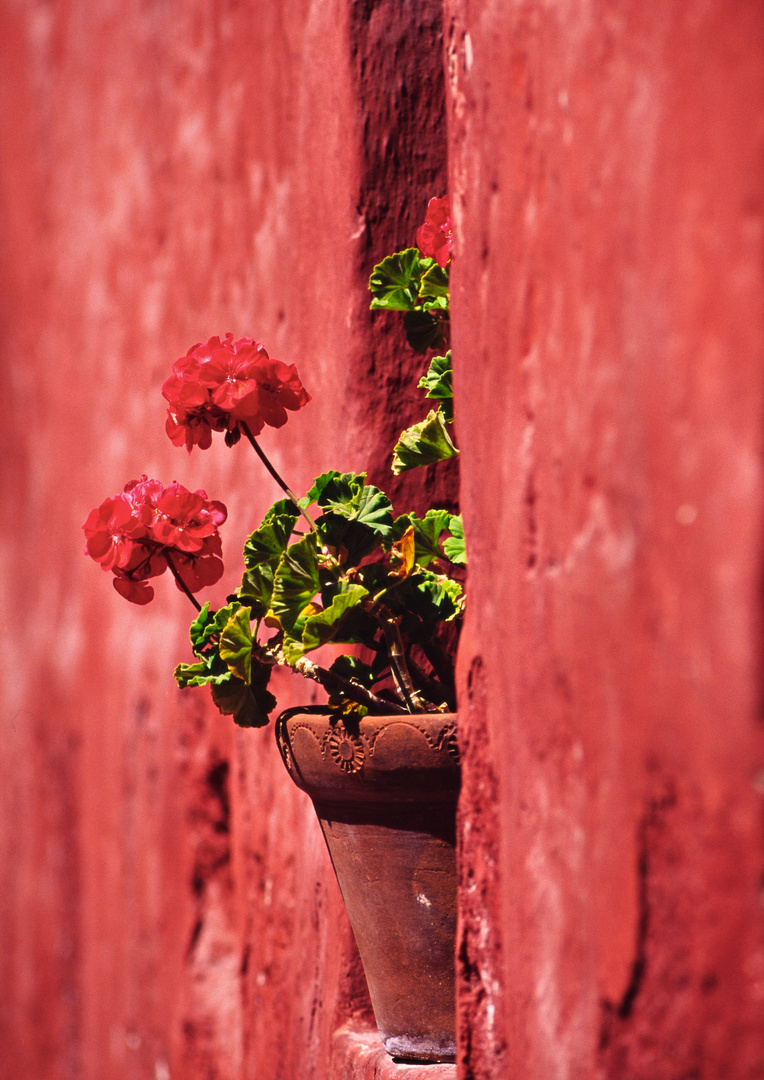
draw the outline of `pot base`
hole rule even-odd
[[[350,732],[339,720],[313,715],[288,716],[276,725],[279,745],[290,775],[313,799],[354,932],[366,977],[380,1035],[388,1055],[410,1062],[450,1062],[455,1060],[455,934],[456,912],[455,813],[460,778],[453,715],[419,714],[410,716],[366,717]]]

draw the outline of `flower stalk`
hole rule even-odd
[[[282,478],[270,461],[254,437],[245,421],[240,421],[240,427],[243,433],[252,446],[267,470],[271,476],[294,504],[307,523],[311,531],[316,532],[316,525],[312,518],[300,504],[298,498]]]

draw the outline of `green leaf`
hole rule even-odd
[[[204,685],[216,676],[210,674],[208,665],[203,662],[199,662],[194,664],[178,664],[174,671],[174,676],[180,688],[184,688],[192,686]]]
[[[359,658],[353,655],[343,654],[334,661],[328,670],[350,681],[355,681],[365,688],[371,690],[374,682],[374,675],[371,667]]]
[[[253,618],[260,618],[267,613],[270,607],[273,589],[274,569],[270,564],[265,563],[262,565],[246,571],[243,576],[241,585],[237,591],[239,599],[251,608]]]
[[[365,484],[365,474],[336,473],[324,474],[314,486],[321,482],[322,486],[316,502],[325,511],[317,523],[323,541],[327,546],[338,550],[343,546],[347,552],[347,562],[354,566],[379,543],[387,541],[392,535],[393,523],[390,500],[374,486]]]
[[[239,598],[252,608],[252,618],[259,618],[266,614],[271,603],[275,570],[288,543],[298,516],[297,508],[290,499],[281,499],[267,513],[260,527],[254,531],[246,541],[243,552],[246,569],[238,593]]]
[[[291,500],[280,500],[267,514],[260,527],[253,532],[245,543],[243,553],[246,568],[251,569],[260,566],[264,563],[277,564],[287,545],[295,524],[299,515]],[[285,507],[292,507],[287,511]]]
[[[368,595],[368,590],[361,585],[351,584],[344,591],[337,594],[328,606],[319,612],[311,615],[306,619],[302,635],[302,643],[305,651],[309,651],[337,638],[345,615],[351,610],[361,604]]]
[[[450,459],[458,454],[447,430],[444,415],[440,409],[429,413],[425,420],[413,426],[402,433],[394,449],[392,471],[397,475],[409,469]]]
[[[407,589],[401,600],[408,612],[415,614],[427,625],[434,629],[438,622],[451,620],[461,613],[462,588],[459,583],[443,575],[439,575],[426,570],[410,576],[406,583]]]
[[[428,310],[415,309],[406,312],[403,319],[403,325],[409,345],[416,352],[425,353],[428,349],[438,347],[442,342],[443,338],[444,320],[438,317]]]
[[[226,679],[230,673],[226,664],[220,658],[216,648],[207,652],[201,659],[199,663],[191,664],[180,664],[176,666],[174,673],[176,680],[181,688],[185,688],[189,686],[199,686],[218,682]]]
[[[306,650],[302,641],[285,634],[282,643],[282,652],[285,660],[288,665],[292,665],[305,654]]]
[[[445,300],[444,309],[448,310],[449,288],[449,275],[448,268],[442,268],[435,261],[422,276],[418,297],[420,301],[436,299]]]
[[[444,356],[435,356],[432,360],[428,372],[419,380],[418,387],[427,391],[427,398],[438,400],[446,419],[449,423],[453,421],[453,385],[451,355],[450,351]]]
[[[439,541],[441,534],[448,528],[452,516],[448,511],[431,509],[426,514],[423,520],[411,515],[414,528],[415,550],[415,561],[422,566],[426,566],[434,559],[441,557]]]
[[[337,658],[331,666],[329,670],[336,675],[358,684],[365,689],[371,690],[375,680],[371,667],[355,656],[346,654]],[[368,714],[368,707],[344,697],[338,692],[329,695],[329,703],[335,714],[356,719],[360,719]]]
[[[198,615],[192,622],[189,629],[191,643],[195,653],[204,646],[218,629],[215,624],[215,612],[209,613],[210,606],[209,602],[205,602]]]
[[[271,602],[271,612],[290,636],[300,637],[304,623],[304,618],[300,621],[303,611],[320,590],[317,539],[313,532],[292,545],[284,552],[274,577],[274,584]]]
[[[359,497],[352,506],[337,504],[333,506],[332,510],[369,529],[381,539],[388,539],[392,532],[393,522],[390,499],[382,492],[372,485],[364,485]]]
[[[202,608],[195,620],[190,625],[190,637],[194,654],[201,657],[209,647],[217,644],[215,640],[235,611],[241,606],[237,601],[215,611],[210,612],[208,601]]]
[[[314,503],[317,503],[325,488],[333,481],[337,478],[343,475],[336,470],[329,470],[315,479],[311,488],[306,495],[300,502],[303,508],[307,508]],[[359,474],[365,479],[365,474]],[[350,474],[344,474],[349,476]]]
[[[251,667],[253,640],[250,627],[251,611],[249,607],[241,607],[230,618],[220,635],[219,652],[220,658],[228,667],[231,672],[248,683],[251,678]]]
[[[466,551],[462,517],[459,515],[452,515],[450,520],[449,527],[451,534],[444,542],[443,546],[444,554],[451,563],[457,565],[466,565]]]
[[[357,521],[371,529],[382,537],[387,537],[391,534],[393,523],[390,500],[385,494],[372,485],[366,485],[366,474],[334,473],[323,486],[320,494],[316,501],[322,509],[338,513],[350,520]]]
[[[267,665],[259,665],[256,671],[254,684],[250,685],[229,672],[227,678],[211,686],[213,700],[219,711],[225,715],[232,715],[234,720],[241,727],[261,727],[269,722],[269,714],[277,705],[276,699],[267,689],[271,668]]]
[[[422,257],[417,248],[409,248],[385,258],[373,268],[369,283],[369,289],[372,294],[371,310],[379,309],[409,311],[417,305],[417,299],[423,274],[434,264],[432,259]]]

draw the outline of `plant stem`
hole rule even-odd
[[[252,434],[247,424],[243,421],[239,421],[239,425],[241,429],[271,476],[295,505],[306,521],[313,532],[317,531],[315,523],[306,510],[300,507],[298,499],[283,479],[278,473],[263,451]]]
[[[184,582],[177,569],[168,550],[164,549],[164,555],[168,566],[178,585],[194,606],[197,611],[201,611],[201,606]]]
[[[336,692],[341,693],[347,698],[375,710],[375,712],[405,714],[406,710],[397,704],[379,697],[359,684],[321,667],[306,657],[301,657],[290,666],[298,673],[320,683],[329,693]]]
[[[428,702],[435,703],[439,702],[447,704],[450,711],[455,711],[452,692],[437,680],[427,675],[414,659],[409,652],[406,659],[409,671],[413,680],[418,686]]]
[[[380,604],[381,610],[375,614],[385,636],[392,674],[397,687],[410,713],[426,711],[413,684],[406,664],[405,651],[398,626],[398,620]]]

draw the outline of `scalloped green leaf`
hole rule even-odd
[[[313,504],[318,502],[325,488],[336,478],[340,477],[344,475],[336,470],[329,470],[316,478],[306,496],[300,500],[300,504],[303,508],[307,508]],[[365,474],[359,474],[365,481]],[[344,474],[347,475],[355,475],[353,474]]]
[[[343,621],[348,612],[362,604],[364,600],[369,594],[367,589],[360,585],[350,584],[345,590],[334,597],[329,605],[319,612],[311,615],[306,619],[302,635],[302,643],[305,651],[309,651],[337,638],[342,626]]]
[[[253,618],[259,618],[266,614],[271,602],[275,571],[292,534],[298,515],[294,504],[289,498],[278,501],[267,513],[260,527],[253,532],[245,543],[243,552],[246,569],[238,593],[241,602],[250,604]]]
[[[302,625],[298,626],[303,611],[320,590],[319,567],[316,535],[311,533],[292,545],[284,552],[275,574],[270,613],[275,617],[290,636],[301,637]]]
[[[454,445],[446,428],[446,421],[441,409],[430,411],[425,419],[402,433],[394,449],[392,467],[392,471],[397,475],[409,469],[450,459],[459,453]]]
[[[433,265],[433,259],[421,256],[417,248],[408,248],[385,258],[374,267],[369,282],[369,289],[372,294],[371,309],[409,311],[417,305],[420,286],[423,276]]]
[[[347,549],[349,562],[353,564],[370,552],[377,543],[389,540],[393,531],[392,507],[389,498],[375,486],[365,484],[365,474],[335,473],[325,482],[316,502],[325,511],[317,524],[324,540],[331,547],[338,548],[342,545]],[[347,523],[339,521],[335,517],[343,518]]]
[[[281,500],[268,513],[259,528],[253,531],[245,543],[243,551],[245,566],[250,569],[260,566],[264,563],[277,564],[287,545],[299,515],[291,500]],[[292,507],[291,513],[286,511],[281,507]]]
[[[216,647],[200,655],[199,663],[189,664],[179,663],[174,670],[174,676],[180,688],[185,688],[191,686],[200,686],[217,682],[227,677],[229,670],[226,664],[221,661]]]
[[[221,659],[228,667],[231,672],[248,683],[251,678],[251,667],[253,642],[250,625],[251,611],[249,607],[242,607],[233,614],[220,634],[219,653]]]
[[[445,557],[454,565],[466,565],[466,551],[463,525],[463,521],[461,515],[452,515],[450,519],[449,528],[451,535],[444,541],[443,548]]]
[[[422,276],[418,296],[420,300],[445,300],[444,308],[448,310],[449,290],[449,272],[448,267],[443,268],[435,261],[425,272]]]
[[[427,391],[426,396],[431,399],[438,400],[447,422],[451,423],[453,419],[453,377],[451,357],[450,349],[445,356],[433,356],[428,372],[419,380],[418,387]]]
[[[448,529],[452,515],[446,510],[430,509],[423,519],[410,515],[414,529],[415,551],[415,559],[418,564],[425,567],[435,559],[441,557],[440,537],[443,532]]]
[[[403,325],[409,345],[416,352],[423,353],[432,348],[437,348],[443,342],[444,320],[428,310],[417,309],[407,311],[403,318]]]
[[[407,589],[404,600],[406,609],[420,618],[425,624],[434,628],[440,621],[452,621],[461,611],[462,588],[459,583],[443,575],[439,575],[427,570],[423,570],[409,577],[406,582]]]
[[[251,608],[253,618],[260,618],[267,613],[270,607],[273,589],[274,573],[274,567],[267,563],[263,564],[245,572],[242,578],[242,582],[237,592],[240,600]]]
[[[189,630],[192,647],[195,654],[201,657],[206,649],[217,644],[213,640],[222,630],[233,613],[241,606],[237,600],[215,611],[210,611],[209,602],[205,603],[197,616],[191,624]]]
[[[245,682],[229,672],[227,678],[212,685],[211,689],[213,701],[221,713],[232,716],[235,722],[241,727],[263,727],[269,722],[269,713],[276,708],[276,699],[267,689],[271,668],[266,665],[260,665],[253,673],[256,681],[252,684]]]

